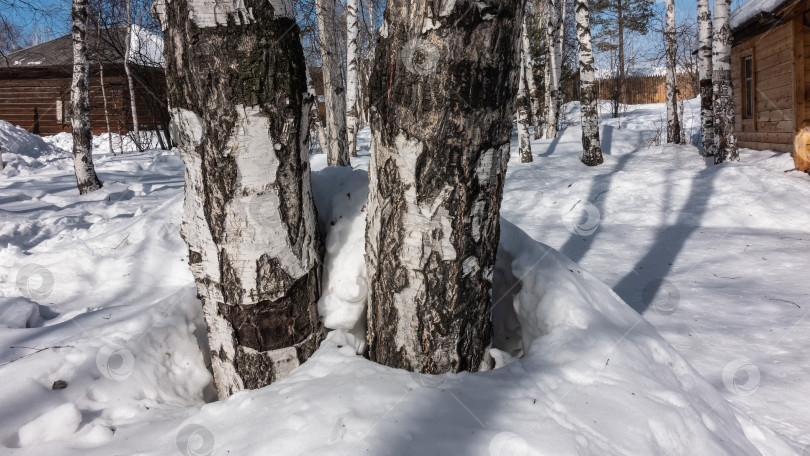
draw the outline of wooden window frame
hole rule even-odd
[[[756,106],[755,99],[756,88],[755,87],[755,75],[753,55],[742,56],[741,69],[742,89],[742,102],[743,108],[741,113],[744,120],[753,120],[755,115]],[[750,61],[750,76],[748,75],[749,63]]]
[[[749,47],[741,50],[739,55],[740,69],[740,78],[739,82],[742,90],[740,92],[740,104],[744,105],[745,99],[745,60],[750,57],[752,64],[752,107],[753,115],[750,119],[745,117],[744,106],[739,106],[741,107],[739,114],[742,123],[741,130],[742,132],[742,126],[746,126],[745,131],[757,131],[757,97],[756,54],[754,46]]]

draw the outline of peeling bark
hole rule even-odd
[[[86,38],[88,11],[88,5],[87,0],[73,0],[72,7],[73,71],[71,89],[71,122],[73,142],[72,152],[74,159],[74,169],[80,194],[85,194],[100,189],[102,184],[95,172],[92,155],[92,132],[89,122],[89,85],[88,81],[89,65],[87,57],[87,45]]]
[[[208,328],[214,379],[220,399],[246,388],[257,388],[284,377],[317,349],[323,333],[315,307],[320,294],[321,248],[311,190],[308,150],[311,96],[307,89],[305,62],[291,1],[274,1],[269,8],[262,0],[246,0],[218,7],[203,0],[156,1],[154,8],[164,32],[166,64],[173,132],[186,165],[184,214],[181,233],[189,248],[189,261]]]
[[[676,85],[676,76],[677,72],[676,59],[676,48],[675,35],[676,31],[675,12],[675,5],[674,0],[666,0],[665,27],[666,53],[666,75],[665,80],[666,100],[667,122],[667,143],[680,143],[681,136],[680,125],[678,118],[676,94],[677,90]]]
[[[716,136],[715,149],[715,163],[719,164],[727,159],[734,161],[739,159],[734,122],[734,109],[731,70],[731,49],[732,35],[729,22],[729,16],[731,0],[715,0],[714,5],[715,24],[713,42],[712,75],[715,113],[714,126]]]
[[[347,134],[347,146],[351,156],[357,156],[356,143],[357,134],[360,126],[358,107],[359,68],[358,41],[358,0],[347,0],[347,82],[346,105],[348,110],[346,114]]]
[[[712,79],[712,16],[708,0],[697,0],[697,13],[699,40],[698,61],[699,79],[701,102],[701,133],[704,156],[715,156],[715,144],[713,94]]]
[[[366,237],[369,286],[368,335],[370,358],[385,365],[427,373],[487,369],[491,363],[486,351],[492,338],[490,289],[499,235],[499,212],[512,128],[513,105],[518,84],[523,1],[515,0],[486,3],[469,0],[452,2],[393,0],[388,2],[377,46],[371,86],[371,114],[374,150],[369,168],[370,186]]]
[[[579,47],[580,73],[580,96],[583,152],[581,156],[581,162],[589,166],[593,166],[603,163],[603,159],[600,142],[598,120],[598,102],[595,83],[594,84],[595,74],[594,59],[590,26],[589,0],[575,0],[575,14],[577,35]]]

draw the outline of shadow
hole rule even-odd
[[[674,300],[672,305],[676,305],[679,294],[676,286],[666,278],[671,271],[674,262],[693,233],[700,228],[700,221],[705,213],[714,189],[713,180],[719,170],[715,165],[700,171],[694,178],[688,199],[678,213],[675,223],[658,231],[652,246],[645,256],[636,263],[631,271],[614,286],[613,290],[639,314],[643,314],[651,305],[661,301],[655,301],[663,292],[668,295],[665,299]],[[669,309],[655,309],[661,313],[671,313],[675,308]]]
[[[549,156],[553,154],[563,134],[563,131],[560,131],[556,137],[551,140],[553,141],[550,142],[546,152],[536,155],[539,157],[545,157]]]
[[[602,125],[600,136],[600,144],[602,148],[602,153],[606,155],[611,155],[612,146],[614,131],[614,127],[610,125]]]

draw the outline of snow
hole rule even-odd
[[[18,455],[203,454],[345,454],[584,455],[669,454],[788,455],[801,453],[809,443],[810,413],[799,399],[810,396],[808,294],[805,287],[810,235],[810,177],[793,171],[789,155],[743,150],[741,162],[708,167],[693,146],[654,146],[665,125],[663,104],[629,107],[623,120],[601,119],[605,164],[589,169],[578,163],[580,134],[577,105],[565,106],[569,125],[558,139],[533,141],[534,163],[521,164],[514,146],[506,180],[501,239],[493,289],[496,369],[488,372],[429,376],[383,367],[356,354],[364,348],[365,265],[364,260],[369,130],[360,132],[354,168],[327,168],[324,154],[312,155],[313,186],[326,253],[321,312],[326,326],[334,329],[313,357],[285,379],[261,390],[243,391],[218,403],[210,380],[206,331],[179,228],[183,201],[183,165],[176,151],[94,155],[103,189],[78,197],[70,156],[53,145],[66,146],[64,138],[38,139],[4,126],[0,131],[26,147],[4,154],[6,161],[42,160],[43,167],[20,166],[0,180],[0,366],[0,446]],[[699,102],[687,102],[687,130],[697,143]],[[61,379],[68,387],[51,389]]]
[[[747,23],[762,13],[772,13],[783,5],[788,3],[788,0],[748,0],[730,13],[730,26],[733,30]]]
[[[165,63],[163,53],[163,39],[161,35],[152,32],[136,24],[133,24],[131,33],[129,37],[132,50],[129,61],[136,64],[148,66],[164,67]]]

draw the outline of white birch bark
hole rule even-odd
[[[530,133],[529,129],[530,119],[530,103],[527,92],[527,79],[525,59],[522,59],[520,66],[518,91],[515,104],[517,109],[516,116],[517,120],[516,124],[518,133],[519,145],[519,152],[521,163],[528,163],[534,161],[531,150]],[[525,53],[528,49],[524,48],[521,50]],[[524,45],[528,40],[521,41]],[[522,28],[525,30],[525,20]]]
[[[327,161],[330,166],[350,166],[346,121],[346,101],[344,84],[340,69],[337,35],[335,29],[335,0],[315,0],[321,53],[323,82],[324,87],[326,132],[328,144],[327,151]]]
[[[575,17],[579,51],[580,81],[580,96],[583,152],[580,159],[583,163],[590,166],[594,166],[602,163],[603,159],[600,142],[598,119],[598,101],[595,83],[595,73],[592,40],[590,29],[589,0],[575,0]]]
[[[89,122],[89,65],[87,57],[87,45],[86,40],[88,9],[88,0],[72,0],[72,7],[73,74],[71,88],[71,122],[73,141],[72,153],[74,158],[74,168],[77,180],[77,184],[80,194],[85,194],[100,189],[102,185],[95,172],[92,155],[92,132]]]
[[[715,163],[721,163],[727,159],[733,161],[739,159],[734,123],[734,109],[731,72],[731,49],[732,35],[729,22],[731,0],[714,0],[714,28],[712,65],[713,69],[713,91],[715,107],[715,120],[716,148]]]
[[[311,189],[308,150],[311,94],[307,90],[305,62],[291,0],[274,0],[269,8],[257,0],[248,0],[224,6],[203,0],[158,1],[153,5],[166,37],[164,50],[173,132],[185,164],[185,195],[181,233],[189,248],[189,264],[195,279],[207,326],[213,374],[218,394],[221,400],[242,389],[261,387],[286,376],[314,352],[324,334],[317,316],[317,302],[320,295],[321,248]],[[240,84],[210,84],[239,78]]]
[[[99,75],[102,94],[104,115],[105,116],[106,128],[108,135],[108,145],[110,149],[111,155],[115,156],[116,154],[113,147],[113,143],[111,134],[110,121],[106,91],[104,76],[103,63],[99,63]]]
[[[666,75],[665,79],[666,99],[667,125],[667,143],[680,143],[680,124],[678,118],[676,94],[677,89],[676,84],[676,76],[677,72],[676,61],[676,44],[675,40],[676,36],[675,5],[674,0],[666,0],[665,27],[666,53]]]
[[[529,39],[525,16],[524,16],[521,33],[523,56],[523,63],[525,74],[525,80],[528,99],[530,104],[529,121],[535,128],[535,139],[539,139],[539,131],[542,127],[542,122],[540,119],[540,110],[537,87],[533,75],[533,66],[531,50],[531,44]]]
[[[713,69],[712,62],[712,16],[708,0],[697,0],[697,15],[699,39],[698,62],[699,79],[701,102],[701,133],[704,156],[715,156],[714,112],[712,78]]]
[[[546,40],[548,52],[547,61],[548,75],[547,82],[546,133],[545,137],[550,140],[556,137],[559,117],[560,99],[561,60],[562,33],[565,29],[561,26],[562,20],[561,14],[564,10],[564,0],[547,0],[547,13]]]
[[[130,98],[130,104],[135,144],[139,151],[142,150],[141,140],[137,110],[136,92],[133,78],[131,73],[130,60],[132,49],[131,49],[133,37],[132,35],[133,29],[133,24],[131,14],[131,0],[126,0],[127,27],[127,39],[125,45],[124,67],[127,80]]]
[[[358,51],[358,0],[347,0],[347,62],[346,105],[347,109],[346,118],[347,146],[351,156],[357,156],[356,145],[356,139],[358,130],[360,126],[358,107],[358,88],[359,84],[358,71],[359,58]]]

